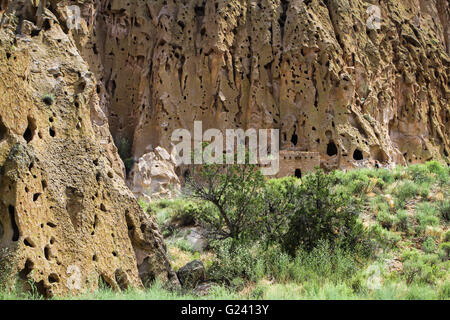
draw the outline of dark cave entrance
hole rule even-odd
[[[327,155],[330,156],[334,156],[338,154],[338,150],[336,144],[335,145],[334,141],[330,141],[327,146]]]
[[[364,159],[362,151],[358,149],[356,149],[353,154],[353,159],[357,161],[363,160]]]

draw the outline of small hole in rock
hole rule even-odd
[[[24,239],[24,243],[26,246],[34,248],[35,247],[35,243],[29,238],[25,238],[27,239]]]
[[[48,246],[47,245],[44,249],[44,254],[46,259],[49,260],[50,260],[51,250],[50,252],[50,247]]]
[[[59,276],[57,274],[53,273],[51,274],[50,274],[48,278],[50,284],[51,283],[58,283],[59,281]]]

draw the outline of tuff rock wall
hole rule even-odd
[[[281,132],[281,149],[319,153],[321,165],[329,169],[373,165],[375,161],[387,164],[411,164],[433,159],[449,162],[449,59],[450,47],[449,4],[447,0],[387,0],[383,1],[341,0],[143,0],[112,1],[85,1],[83,8],[83,31],[77,33],[82,54],[98,79],[101,105],[108,116],[114,138],[126,139],[133,146],[129,156],[137,159],[159,145],[169,150],[172,131],[178,128],[193,128],[193,120],[202,120],[204,128],[279,128]],[[375,4],[381,9],[381,29],[374,30],[367,27],[369,16],[366,9]]]
[[[67,34],[57,10],[44,9],[29,2],[12,1],[2,19],[0,36],[0,286],[10,286],[16,282],[27,290],[37,289],[43,296],[70,294],[96,289],[101,280],[116,290],[129,287],[139,287],[156,277],[177,282],[166,255],[166,248],[155,221],[143,212],[123,179],[123,166],[109,131],[107,118],[100,108],[100,100],[97,94],[95,76],[79,52],[73,39]]]

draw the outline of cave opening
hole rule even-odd
[[[9,216],[10,216],[11,226],[13,230],[13,235],[12,240],[13,242],[17,242],[19,239],[19,230],[16,222],[15,215],[15,207],[11,205],[10,204],[8,208]]]
[[[205,6],[196,6],[194,10],[195,10],[195,16],[198,17],[204,17],[205,15]]]
[[[3,123],[1,116],[0,118],[0,141],[1,141],[6,137],[7,133],[7,131],[8,131],[6,127]]]
[[[297,137],[296,133],[294,133],[291,138],[291,143],[295,146],[297,146],[298,142],[298,135]]]
[[[297,146],[298,142],[298,135],[296,133],[297,128],[298,127],[294,126],[294,131],[291,137],[291,143],[295,146]]]
[[[356,149],[353,154],[353,159],[357,161],[363,160],[364,159],[362,151],[358,149]]]
[[[190,177],[190,172],[189,170],[185,170],[183,174],[183,176],[186,182]]]
[[[336,144],[335,145],[334,141],[330,141],[327,146],[327,155],[330,156],[334,156],[338,154],[338,150]]]
[[[28,125],[23,135],[23,138],[27,141],[25,142],[30,143],[34,137],[37,127],[34,120],[32,118],[28,118]]]

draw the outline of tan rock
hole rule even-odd
[[[180,190],[180,181],[175,172],[175,159],[164,149],[160,147],[157,147],[154,152],[145,153],[135,164],[130,174],[129,184],[131,189],[137,198],[149,202],[153,199],[164,198],[170,198],[176,196]]]
[[[392,196],[393,195],[387,194],[385,195],[384,196],[384,197],[389,206],[389,207],[392,211],[395,207],[395,202]]]
[[[308,152],[319,155],[320,161],[302,156],[281,164],[283,175],[294,175],[296,170],[307,171],[313,162],[327,169],[374,166],[376,160],[383,165],[418,163],[431,159],[449,162],[450,145],[447,119],[450,111],[448,101],[449,1],[407,0],[381,2],[381,30],[371,30],[366,27],[368,2],[360,0],[345,1],[329,0],[325,6],[323,1],[262,1],[261,5],[245,0],[190,1],[159,0],[149,1],[131,0],[126,2],[115,1],[110,8],[99,9],[93,1],[85,1],[82,6],[83,17],[89,26],[85,35],[77,38],[83,45],[82,54],[89,63],[100,84],[101,104],[108,113],[113,136],[127,136],[133,143],[133,156],[138,159],[145,154],[148,144],[170,149],[172,131],[179,128],[193,129],[194,120],[203,120],[203,128],[279,128],[282,150]]]
[[[40,293],[47,296],[79,293],[89,289],[97,289],[100,278],[113,288],[141,287],[142,283],[157,277],[176,280],[176,275],[171,271],[165,245],[154,220],[145,215],[123,180],[123,167],[109,133],[107,119],[101,114],[96,89],[96,81],[72,40],[56,22],[34,36],[16,35],[16,25],[11,16],[6,16],[0,34],[0,172],[0,257],[2,268],[2,284],[12,284],[17,276],[24,287],[30,289],[29,283],[34,282]]]

